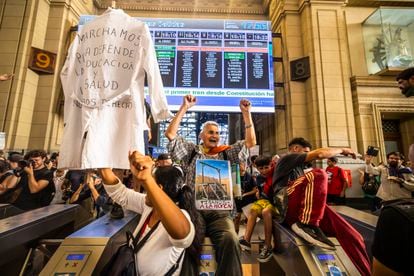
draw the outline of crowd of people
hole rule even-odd
[[[240,104],[246,138],[231,145],[220,145],[219,125],[211,120],[203,125],[200,135],[201,144],[195,144],[178,135],[180,123],[186,112],[198,102],[194,96],[188,95],[183,98],[182,105],[164,133],[169,141],[166,154],[162,154],[155,160],[136,151],[129,153],[130,170],[126,172],[109,168],[83,171],[72,171],[59,168],[59,153],[48,154],[42,150],[29,151],[24,155],[18,152],[9,152],[7,156],[0,157],[0,203],[10,203],[23,210],[29,210],[53,204],[80,204],[96,218],[110,212],[113,218],[122,217],[122,207],[142,215],[133,235],[139,239],[151,235],[137,255],[138,273],[150,275],[194,275],[198,272],[200,248],[205,235],[210,238],[216,251],[217,275],[242,275],[240,247],[249,251],[252,234],[258,218],[263,218],[265,239],[258,258],[259,262],[267,262],[277,250],[278,243],[272,240],[273,226],[275,222],[284,224],[309,243],[330,250],[335,250],[335,246],[328,236],[335,237],[358,270],[363,275],[371,275],[371,264],[361,235],[329,206],[329,204],[345,204],[345,192],[349,184],[349,179],[343,169],[338,166],[338,156],[358,157],[351,148],[324,148],[312,149],[310,142],[301,137],[293,138],[288,145],[288,153],[281,156],[248,156],[249,149],[257,144],[249,100],[241,99]],[[196,210],[194,195],[196,164],[197,159],[227,160],[232,164],[239,163],[242,189],[241,197],[235,198],[236,215],[232,217],[228,211],[206,210]],[[372,211],[379,209],[393,201],[404,198],[411,198],[414,190],[414,177],[409,163],[404,166],[403,154],[392,152],[387,154],[387,163],[375,167],[372,162],[373,157],[368,153],[364,156],[365,166],[361,171],[360,183],[363,188],[369,182],[377,181],[377,187],[367,196],[372,202]],[[243,211],[248,206],[246,230],[239,239],[238,234]],[[326,170],[312,166],[315,160],[326,160],[328,165]],[[152,261],[156,253],[157,266]]]

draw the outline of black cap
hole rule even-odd
[[[9,161],[12,162],[16,163],[22,160],[23,160],[23,155],[22,155],[18,153],[12,153],[14,154],[10,154],[8,158]]]
[[[164,160],[172,159],[170,158],[172,157],[168,154],[166,153],[162,153],[164,154],[161,154],[158,156],[157,161]]]

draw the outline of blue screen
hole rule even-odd
[[[329,260],[333,260],[335,259],[334,255],[328,254],[320,254],[316,256],[318,257],[318,259],[322,261]]]
[[[67,255],[66,261],[67,260],[83,260],[85,256],[85,254],[71,254]]]
[[[200,256],[200,260],[212,260],[212,255],[210,254],[201,254]]]

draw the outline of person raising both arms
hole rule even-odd
[[[177,135],[178,129],[181,121],[186,112],[196,104],[196,97],[192,95],[185,95],[183,99],[182,105],[165,132],[166,136],[170,141],[167,147],[173,161],[179,161],[183,168],[186,175],[186,182],[193,190],[195,183],[196,159],[211,159],[228,160],[231,164],[240,163],[239,155],[243,154],[247,149],[256,145],[256,138],[251,113],[251,104],[249,100],[241,98],[239,106],[243,117],[245,132],[245,140],[237,142],[231,145],[219,145],[220,137],[219,126],[217,122],[211,121],[205,122],[199,136],[202,141],[200,145],[187,141],[182,137]],[[239,241],[236,233],[233,222],[228,211],[204,210],[201,213],[205,221],[206,229],[206,235],[210,237],[216,249],[216,256],[217,266],[216,275],[242,275]]]

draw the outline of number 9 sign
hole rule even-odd
[[[50,66],[50,62],[51,60],[49,56],[49,55],[40,52],[36,54],[36,65],[41,68],[46,68]]]
[[[31,49],[31,53],[29,61],[29,68],[34,71],[40,73],[44,73],[53,74],[54,72],[55,62],[56,58],[56,54],[40,49],[32,47]]]

